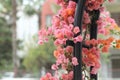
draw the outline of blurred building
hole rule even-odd
[[[115,49],[111,48],[110,51],[110,57],[109,55],[110,61],[106,62],[105,61],[101,61],[102,65],[101,76],[104,78],[101,80],[108,80],[109,77],[109,80],[120,80],[120,50],[119,49]],[[110,3],[106,3],[105,5],[108,11],[110,11],[111,16],[114,20],[115,18],[115,20],[119,27],[120,27],[120,0],[114,0],[114,2]],[[114,36],[117,37],[119,40],[120,38],[120,36]]]
[[[119,26],[120,26],[120,0],[114,0],[114,2],[110,3],[106,3],[107,10],[110,11],[112,18],[114,18]]]
[[[47,27],[51,25],[51,20],[54,13],[53,14],[52,8],[52,4],[54,4],[54,0],[46,0],[46,1],[43,6],[42,8],[41,15],[41,27],[46,27],[47,25]]]

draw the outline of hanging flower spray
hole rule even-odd
[[[93,74],[95,74],[97,73],[99,68],[100,68],[100,54],[105,53],[103,52],[108,52],[110,47],[115,47],[120,49],[120,40],[115,40],[115,38],[113,37],[108,37],[103,39],[101,38],[96,39],[98,40],[92,39],[90,41],[90,26],[92,22],[91,19],[94,15],[93,13],[91,16],[90,12],[94,10],[99,10],[100,12],[100,16],[96,23],[97,23],[98,30],[98,34],[105,35],[105,36],[113,34],[120,35],[120,29],[115,22],[114,19],[111,18],[109,12],[108,13],[102,5],[106,0],[87,0],[85,6],[85,10],[83,16],[83,21],[82,28],[83,28],[82,32],[81,31],[77,25],[75,28],[73,24],[76,7],[76,3],[74,1],[70,0],[71,1],[65,0],[55,0],[57,4],[61,7],[57,14],[53,16],[52,21],[52,26],[47,29],[44,28],[39,31],[39,44],[43,44],[47,42],[51,36],[52,39],[53,37],[54,43],[54,45],[57,47],[53,54],[56,59],[56,63],[51,66],[52,69],[55,70],[55,75],[53,75],[50,73],[48,73],[39,80],[73,80],[73,66],[74,66],[78,65],[78,61],[76,57],[73,56],[73,46],[66,46],[66,41],[69,40],[73,41],[75,43],[80,42],[84,42],[87,46],[91,46],[93,47],[89,49],[87,48],[82,48],[82,61],[83,67],[82,65],[83,76],[83,80],[84,80],[87,78],[89,80],[89,75],[88,77],[87,72],[89,72]],[[58,77],[59,71],[59,69],[61,69],[66,71],[59,76]],[[76,37],[73,36],[77,34],[81,32],[82,33],[83,33],[83,34]],[[91,66],[94,66],[91,71],[87,69]],[[111,2],[113,0],[107,0]]]

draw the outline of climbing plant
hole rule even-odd
[[[86,0],[85,7],[83,15],[82,24],[81,28],[79,27],[81,26],[74,26],[74,22],[76,9],[77,4],[75,0],[55,0],[57,4],[61,7],[57,14],[53,16],[52,22],[52,26],[48,28],[47,29],[43,28],[39,31],[39,41],[38,43],[42,45],[44,43],[48,42],[49,38],[52,38],[54,41],[54,45],[56,46],[56,50],[53,53],[53,54],[56,59],[56,63],[51,66],[52,69],[56,71],[55,72],[53,76],[51,73],[48,73],[39,80],[74,80],[73,72],[75,66],[79,65],[79,61],[74,55],[74,46],[68,45],[67,44],[68,41],[70,41],[74,44],[81,42],[82,44],[83,45],[87,47],[82,47],[81,51],[82,53],[82,79],[85,80],[93,80],[89,77],[91,76],[87,73],[96,74],[97,74],[98,71],[100,67],[100,54],[105,54],[103,53],[108,52],[110,47],[116,48],[120,49],[120,40],[114,38],[113,34],[118,35],[120,35],[120,29],[117,25],[115,21],[110,16],[109,12],[105,10],[106,9],[102,6],[105,1],[109,1],[110,2],[114,0]],[[106,37],[102,38],[97,37],[99,38],[98,39],[94,38],[91,38],[91,35],[96,35],[95,33],[91,34],[91,26],[97,25],[97,35],[101,35]],[[64,71],[62,74],[58,71],[62,69]],[[97,18],[99,19],[96,19],[96,14],[98,14]],[[95,22],[94,19],[98,20]],[[93,28],[92,30],[94,30],[94,26]],[[98,12],[98,13],[95,12],[99,11]],[[89,67],[93,66],[92,67],[92,68]],[[95,23],[93,24],[94,21]],[[107,36],[110,35],[112,36]]]

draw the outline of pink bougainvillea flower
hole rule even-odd
[[[106,45],[102,48],[102,52],[108,52],[109,50],[109,45]]]
[[[90,19],[89,14],[85,11],[84,10],[83,20],[85,24],[89,24],[91,20]]]
[[[66,48],[66,52],[69,53],[73,53],[73,47],[71,46],[67,46]]]
[[[95,9],[96,10],[100,8],[101,4],[103,4],[104,0],[87,0],[86,5],[89,11],[90,10],[91,11]]]
[[[68,21],[70,24],[74,22],[74,19],[71,15],[69,18],[68,16]]]
[[[68,29],[64,29],[64,33],[65,37],[68,37],[66,38],[70,39],[74,36],[73,32]]]
[[[79,27],[75,27],[73,30],[74,33],[76,34],[80,32],[80,31]]]
[[[72,63],[74,66],[78,65],[78,61],[76,57],[73,57],[72,59]]]
[[[71,79],[69,80],[73,80],[73,71],[70,71],[68,75],[68,77]]]
[[[54,41],[54,45],[58,46],[64,43],[63,42],[61,39],[57,39]]]
[[[59,28],[59,30],[55,31],[55,33],[54,33],[56,38],[61,39],[65,38],[64,37],[64,35],[63,30],[62,32]]]
[[[62,78],[61,76],[62,80],[73,80],[73,71],[71,71],[67,74],[62,74]]]
[[[53,64],[51,68],[51,69],[56,70],[58,69],[58,66],[55,64]]]
[[[62,80],[68,80],[69,78],[67,74],[62,74]]]
[[[81,35],[78,36],[74,38],[74,43],[81,42],[83,38],[82,37]]]
[[[72,8],[75,9],[76,7],[76,3],[72,1],[69,1],[68,8]]]
[[[43,40],[39,40],[38,43],[38,44],[42,45],[44,43]]]

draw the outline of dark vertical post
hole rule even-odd
[[[74,67],[74,80],[82,80],[82,43],[81,42],[77,42],[74,46],[74,55],[78,60],[79,65],[75,66]],[[80,28],[81,32],[77,35],[75,35],[75,37],[81,34],[82,34],[81,31],[82,32],[82,19],[85,5],[86,0],[78,0],[77,3],[76,11],[75,16],[74,26],[79,26],[79,30]]]
[[[91,25],[90,32],[90,39],[97,39],[97,25],[96,21],[99,19],[100,11],[99,10],[95,10],[90,13],[95,15],[92,16],[92,18],[91,23],[92,21]],[[91,80],[97,80],[97,74],[90,74],[90,76]],[[95,66],[93,66],[89,69],[92,70],[92,68]]]

